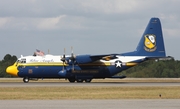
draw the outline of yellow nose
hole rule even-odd
[[[18,70],[16,66],[9,66],[8,68],[7,66],[6,72],[11,75],[16,76],[18,76]]]

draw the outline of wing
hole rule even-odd
[[[116,55],[118,54],[108,54],[106,55],[80,55],[76,56],[76,61],[78,64],[82,64],[94,62],[102,59],[103,60],[108,61],[112,59],[116,59],[117,58]]]

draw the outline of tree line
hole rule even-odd
[[[131,68],[117,74],[118,75],[126,75],[127,77],[144,78],[179,78],[180,76],[180,61],[172,59],[170,60],[162,60],[160,61],[150,60],[137,65],[137,66]],[[6,54],[2,60],[0,62],[0,77],[12,77],[12,76],[7,74],[6,72],[6,68],[9,66],[14,64],[14,63],[17,59],[17,57],[13,55],[12,57],[10,54]]]
[[[150,60],[137,65],[137,66],[131,68],[120,73],[119,74],[119,75],[123,75],[122,74],[127,76],[127,77],[144,78],[179,78],[180,76],[180,61],[172,59],[170,60],[159,60],[161,61]]]

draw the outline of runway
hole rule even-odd
[[[116,100],[112,99],[110,100],[0,100],[0,109],[179,109],[180,105],[180,100],[178,99],[124,99]]]
[[[0,82],[0,87],[63,87],[80,86],[84,87],[95,86],[104,86],[108,87],[106,86],[122,87],[127,86],[131,87],[135,86],[133,87],[140,86],[147,86],[145,87],[150,86],[148,87],[157,86],[180,86],[180,83],[178,82],[156,82],[158,83],[150,82],[146,83],[138,82],[100,82],[84,83],[75,83],[61,82],[63,83],[59,82],[31,82],[27,83],[19,82]]]

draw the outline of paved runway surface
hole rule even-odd
[[[178,99],[134,99],[136,100],[128,99],[122,99],[118,100],[0,100],[0,109],[179,109],[180,107],[180,100]]]
[[[126,86],[150,86],[148,87],[153,86],[180,86],[180,83],[172,83],[166,82],[168,83],[163,82],[161,83],[157,82],[159,83],[150,82],[146,83],[138,82],[133,83],[135,82],[116,82],[112,83],[114,82],[107,83],[109,82],[102,83],[104,82],[86,83],[70,83],[66,82],[68,83],[52,82],[31,82],[27,83],[19,82],[1,82],[0,85],[0,87],[55,87],[70,86],[81,86],[85,87],[92,86],[113,86],[117,87]]]

